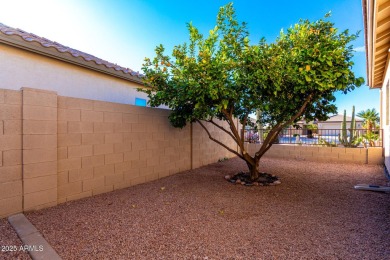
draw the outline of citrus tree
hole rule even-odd
[[[282,31],[274,43],[268,43],[263,39],[256,44],[250,44],[248,31],[245,23],[238,23],[232,3],[220,8],[217,18],[216,26],[210,30],[208,36],[204,37],[191,23],[188,24],[189,42],[175,46],[171,56],[165,54],[163,45],[156,46],[156,58],[146,59],[143,67],[145,88],[140,90],[148,94],[150,106],[167,105],[172,111],[169,118],[174,127],[183,127],[188,123],[197,122],[204,128],[210,139],[227,149],[247,163],[251,179],[256,180],[259,175],[258,167],[261,158],[273,144],[281,130],[304,117],[308,120],[317,119],[326,121],[328,113],[336,113],[334,92],[339,91],[346,93],[363,84],[363,78],[356,78],[351,70],[353,51],[350,43],[358,36],[347,31],[339,32],[331,21],[321,20],[313,22],[302,20],[284,32]],[[244,134],[236,122],[238,117],[240,124],[244,126],[248,124],[250,114],[255,113],[257,109],[262,112],[257,122],[271,128],[256,154],[249,155],[244,144]],[[238,146],[238,152],[211,135],[204,122],[209,122],[230,136]],[[227,127],[219,124],[220,120],[227,121]]]

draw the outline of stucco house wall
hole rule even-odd
[[[126,104],[135,104],[135,98],[140,98],[147,99],[146,94],[138,91],[136,89],[143,86],[141,84],[122,79],[58,60],[20,49],[0,43],[0,79],[0,88],[15,90],[20,90],[21,86],[41,89],[55,91],[62,96],[91,99]]]
[[[387,67],[385,74],[385,78],[383,86],[380,91],[380,126],[383,130],[383,141],[385,161],[385,166],[386,164],[387,169],[390,169],[390,137],[389,139],[390,133],[390,122],[389,124],[390,118],[389,108],[390,96],[389,86],[390,82],[390,69]]]

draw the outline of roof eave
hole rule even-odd
[[[367,83],[370,89],[377,89],[383,87],[387,69],[389,64],[390,34],[390,0],[362,0],[363,17],[365,34],[366,61],[367,77]]]
[[[374,30],[373,26],[374,22],[374,13],[373,8],[374,4],[374,0],[362,0],[363,17],[365,34],[366,63],[367,83],[370,89],[382,87],[378,84],[374,86],[374,74],[373,76],[374,71],[373,68],[375,51],[374,53]]]
[[[27,42],[17,35],[13,36],[6,36],[0,32],[0,43],[1,43],[41,55],[68,63],[88,69],[109,75],[118,78],[128,81],[143,85],[142,78],[128,74],[127,74],[122,71],[116,71],[115,69],[106,67],[107,66],[98,64],[93,61],[87,61],[80,57],[75,57],[67,53],[62,53],[58,51],[52,47],[47,48],[42,46],[38,44],[36,45],[30,42]]]

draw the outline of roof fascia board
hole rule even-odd
[[[370,88],[372,88],[374,83],[374,73],[375,53],[375,29],[376,31],[375,22],[375,18],[376,0],[368,0],[367,10],[367,14],[368,42],[368,60],[367,58],[369,74],[368,75],[368,83]]]

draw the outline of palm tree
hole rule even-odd
[[[368,130],[367,133],[371,132],[371,130],[376,128],[376,124],[378,124],[380,119],[379,116],[378,112],[377,112],[374,107],[373,109],[369,109],[361,111],[357,114],[357,116],[364,119],[364,124],[366,129]]]

